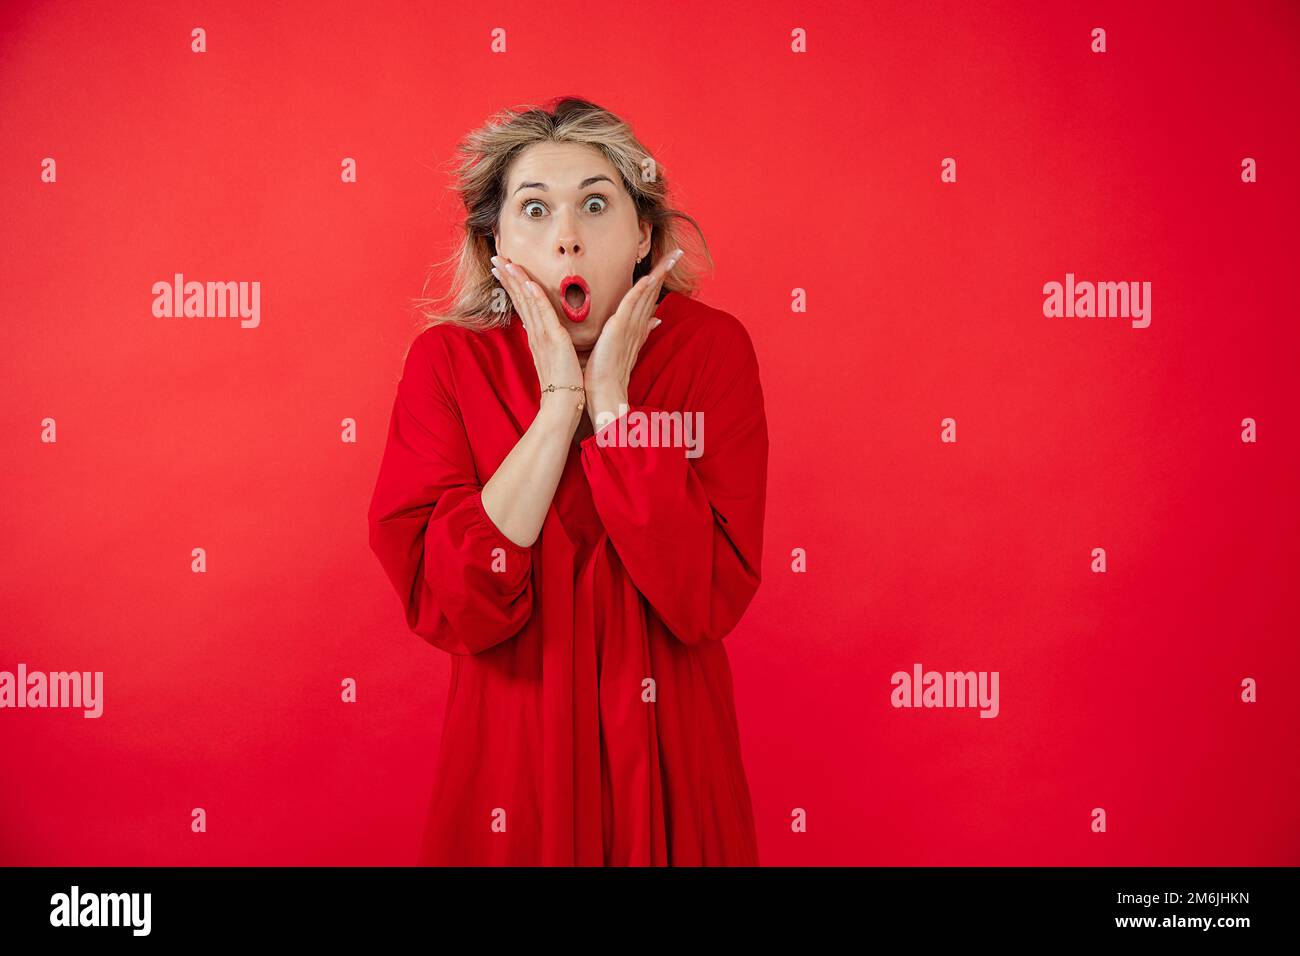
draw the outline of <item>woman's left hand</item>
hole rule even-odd
[[[620,405],[627,405],[627,391],[631,372],[649,332],[660,322],[653,316],[663,279],[684,253],[678,248],[643,277],[626,293],[616,311],[605,324],[588,358],[584,371],[584,382],[588,411],[594,426],[597,430],[621,413]]]

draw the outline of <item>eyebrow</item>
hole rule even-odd
[[[581,182],[577,188],[578,192],[592,184],[603,180],[613,184],[613,181],[607,176],[602,174],[589,177]],[[536,188],[545,191],[549,191],[546,184],[539,182],[523,182],[515,189],[514,194],[526,188]]]

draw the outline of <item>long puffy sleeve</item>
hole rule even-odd
[[[646,404],[631,404],[626,413],[628,442],[617,442],[618,418],[581,443],[582,462],[602,524],[634,584],[675,637],[688,646],[726,637],[739,621],[760,584],[768,456],[767,424],[757,361],[750,337],[741,322],[727,315],[700,372],[708,377],[701,409],[680,412],[701,412],[704,425],[703,455],[688,458],[685,448],[662,444],[633,444],[635,411],[647,415],[647,431],[662,435],[653,413],[666,411]]]
[[[487,650],[521,631],[533,610],[532,550],[514,543],[493,523],[483,508],[481,490],[462,419],[448,388],[449,357],[437,326],[416,337],[407,355],[390,419],[387,441],[368,514],[370,545],[400,597],[408,627],[434,646],[453,654],[472,654]]]

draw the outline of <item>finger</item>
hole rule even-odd
[[[519,267],[503,257],[498,257],[493,258],[500,263],[494,270],[494,274],[506,289],[516,310],[524,324],[526,329],[535,324],[532,309],[533,303],[523,286],[519,271]]]
[[[511,262],[507,259],[505,269],[518,284],[522,307],[527,314],[526,329],[532,328],[538,336],[545,334],[555,335],[564,333],[554,309],[541,286],[531,277],[526,268]]]
[[[526,335],[530,334],[532,323],[531,313],[526,301],[527,297],[514,281],[512,277],[503,274],[502,270],[493,268],[493,273],[506,292],[515,313],[518,317],[518,321],[523,325]]]
[[[639,337],[639,343],[637,349],[638,353],[648,339],[651,333],[657,326],[661,324],[661,320],[656,317],[651,319],[644,327]]]
[[[647,273],[632,286],[624,296],[615,312],[610,319],[610,325],[625,320],[635,326],[637,321],[642,315],[647,294],[651,287],[650,282],[653,273]]]
[[[643,331],[648,331],[647,324],[652,317],[659,301],[659,291],[662,285],[662,277],[656,279],[653,273],[645,277],[652,280],[641,293],[633,306],[632,319],[635,326]]]
[[[662,281],[670,270],[674,267],[684,254],[684,250],[677,248],[663,258],[661,262],[657,264],[650,274],[656,277],[657,281]]]
[[[653,291],[648,298],[652,304],[651,311],[657,303],[660,290],[668,274],[680,260],[684,254],[683,250],[678,248],[664,258],[663,262],[657,264],[655,269],[650,273],[654,277],[653,286]]]
[[[493,266],[491,272],[510,297],[512,305],[518,310],[517,291],[513,277],[506,268],[506,261],[504,257],[495,254],[490,258]]]
[[[515,290],[516,300],[521,316],[529,326],[536,327],[538,323],[535,302],[527,287],[529,280],[522,267],[507,260],[504,271],[512,283]]]
[[[522,267],[515,265],[522,273],[523,290],[533,311],[533,320],[537,328],[551,334],[565,334],[557,313],[544,288]]]
[[[558,315],[545,290],[534,279],[530,283],[539,324],[553,333],[564,333]]]
[[[659,261],[649,273],[642,277],[630,293],[629,307],[634,317],[644,320],[657,304],[659,291],[667,274],[676,264],[684,253],[679,247]]]
[[[530,306],[536,327],[544,331],[554,333],[563,331],[544,291],[539,284],[532,280],[525,280],[525,290],[530,300]]]
[[[539,284],[524,267],[507,260],[506,271],[512,273],[519,286],[523,306],[527,311],[530,324],[539,334],[545,331],[552,332],[562,330],[544,291]]]

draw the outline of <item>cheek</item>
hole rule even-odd
[[[509,227],[503,230],[499,248],[502,254],[510,258],[517,263],[524,264],[528,258],[536,254],[534,250],[536,240],[529,236],[528,231]]]

